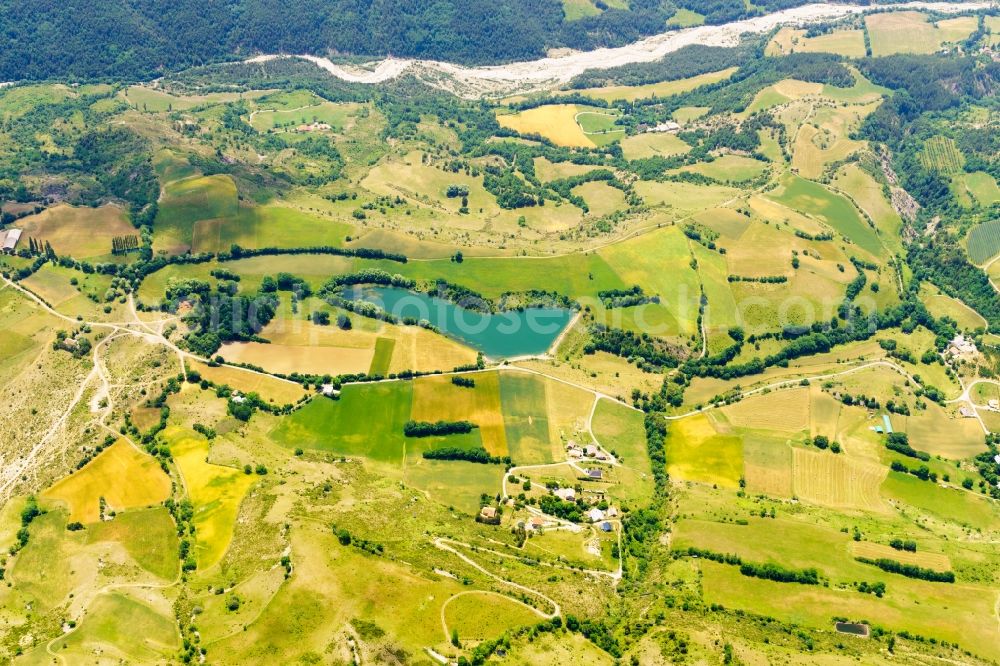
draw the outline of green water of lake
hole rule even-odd
[[[572,311],[564,308],[528,308],[521,311],[511,311],[489,314],[463,308],[450,301],[425,294],[392,287],[373,287],[362,289],[356,296],[380,306],[388,312],[401,318],[410,317],[428,321],[441,332],[480,351],[486,356],[494,359],[543,354],[547,351],[572,318]]]

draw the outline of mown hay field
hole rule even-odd
[[[635,188],[637,193],[651,206],[663,206],[681,212],[691,212],[713,207],[736,198],[739,193],[736,189],[722,185],[701,185],[683,182],[664,182],[638,181]]]
[[[444,611],[444,622],[449,631],[456,631],[460,640],[486,640],[501,634],[511,627],[534,625],[542,619],[534,610],[502,594],[485,591],[472,591],[449,599]]]
[[[875,110],[880,102],[870,104],[841,107],[824,107],[816,110],[809,123],[802,124],[795,136],[792,152],[792,169],[806,178],[817,179],[821,177],[828,165],[844,161],[866,146],[865,142],[852,139],[851,135],[863,118]]]
[[[686,237],[679,227],[666,227],[627,241],[604,247],[597,252],[626,285],[641,285],[648,293],[660,296],[660,303],[630,308],[612,310],[610,314],[622,318],[617,327],[662,336],[690,336],[696,333],[700,286],[697,273],[691,266],[691,254]],[[601,308],[595,303],[599,313]]]
[[[602,182],[590,182],[573,188],[572,192],[586,201],[591,216],[599,217],[608,215],[618,210],[625,208],[625,193]]]
[[[138,230],[131,224],[125,211],[116,205],[107,205],[96,208],[75,207],[64,204],[60,204],[19,220],[16,226],[23,231],[22,244],[26,246],[29,237],[41,243],[49,242],[58,255],[84,259],[112,259],[112,238],[120,236],[138,235]]]
[[[749,433],[743,436],[744,466],[744,475],[747,491],[754,493],[759,493],[781,498],[791,497],[793,493],[793,461],[791,448],[784,439],[764,436],[753,433]]]
[[[643,414],[619,403],[599,398],[594,413],[592,428],[595,437],[606,450],[613,451],[623,464],[645,474],[651,474],[652,471],[648,455]]]
[[[125,440],[119,440],[102,452],[80,470],[64,478],[42,493],[42,498],[64,502],[69,508],[69,522],[95,523],[100,519],[100,499],[104,498],[109,512],[152,505],[161,502],[170,495],[170,481],[155,459],[137,449]]]
[[[960,329],[969,330],[980,328],[986,328],[987,322],[981,315],[961,301],[944,294],[932,286],[926,285],[921,290],[921,299],[935,317],[948,316],[955,319]]]
[[[880,495],[879,488],[888,470],[880,465],[852,459],[845,454],[835,454],[828,450],[816,451],[793,447],[793,487],[795,495],[801,499],[823,506],[842,509],[858,509],[872,511],[885,511],[886,506]]]
[[[925,14],[914,11],[903,11],[872,14],[865,17],[866,26],[870,39],[872,55],[876,57],[900,53],[912,53],[923,54],[932,53],[940,47],[941,39],[935,27],[929,23]]]
[[[899,230],[902,225],[902,220],[883,193],[881,185],[870,175],[854,163],[843,167],[838,171],[833,183],[839,189],[843,191],[875,222],[884,243],[894,249],[899,247]]]
[[[189,368],[198,371],[202,377],[209,380],[218,385],[227,385],[243,393],[257,393],[263,399],[278,405],[293,404],[307,393],[301,385],[266,375],[228,366],[217,366],[213,367],[198,361],[188,361]],[[159,410],[155,410],[155,419],[159,419]]]
[[[943,488],[934,483],[923,481],[911,475],[898,472],[890,472],[882,485],[882,492],[885,496],[905,503],[938,518],[976,529],[991,529],[1000,519],[1000,511],[993,502],[964,490]]]
[[[123,590],[100,593],[87,608],[87,612],[79,626],[60,641],[59,654],[66,663],[82,663],[93,658],[94,653],[136,663],[153,663],[169,660],[181,646],[174,617],[153,608]]]
[[[952,568],[950,560],[947,555],[922,551],[914,552],[895,549],[890,546],[866,541],[860,541],[850,543],[852,557],[859,557],[871,559],[878,559],[883,558],[938,571],[948,571]]]
[[[1000,187],[992,175],[982,171],[954,175],[952,182],[952,189],[961,204],[971,207],[974,203],[984,206],[989,206],[1000,200]]]
[[[272,439],[287,447],[315,448],[343,455],[360,455],[382,462],[401,462],[406,439],[403,434],[403,426],[410,417],[413,387],[411,382],[400,381],[377,384],[355,385],[345,386],[338,401],[319,396],[291,415],[280,420],[271,434]]]
[[[761,175],[767,168],[767,164],[757,159],[735,155],[724,155],[709,162],[701,162],[679,168],[676,172],[696,173],[724,183],[739,183],[753,179]]]
[[[202,95],[175,95],[159,90],[143,86],[131,86],[122,93],[125,99],[138,110],[152,112],[181,111],[208,104],[218,104],[234,102],[241,98],[252,99],[267,94],[268,90],[250,91],[242,93],[210,93]]]
[[[364,348],[324,346],[293,346],[252,342],[234,342],[223,345],[218,352],[229,363],[245,363],[264,368],[268,371],[287,375],[295,372],[313,374],[329,374],[334,375],[368,373],[374,353],[374,347]]]
[[[73,277],[72,271],[52,264],[45,264],[35,273],[21,281],[22,285],[40,297],[50,305],[55,308],[81,295],[79,291],[69,281]]]
[[[794,434],[807,430],[811,422],[809,388],[794,388],[751,397],[724,408],[722,412],[733,425],[742,428]]]
[[[525,465],[550,463],[564,458],[558,442],[551,442],[545,381],[535,376],[523,373],[504,373],[500,378],[501,397],[504,409],[504,421],[510,454],[517,464]]]
[[[330,125],[333,131],[340,132],[349,123],[352,116],[358,112],[360,105],[351,103],[344,103],[340,104],[324,101],[315,104],[293,109],[261,109],[253,112],[250,123],[258,132],[268,132],[276,130],[293,130],[301,124],[322,123]],[[262,106],[267,106],[266,100]]]
[[[995,619],[991,613],[996,597],[984,588],[926,582],[894,576],[887,586],[892,591],[881,600],[872,595],[817,586],[782,583],[743,576],[737,567],[701,560],[698,565],[702,572],[702,586],[706,603],[718,603],[727,607],[770,616],[785,621],[826,629],[831,626],[831,617],[835,615],[857,618],[877,618],[878,625],[895,630],[906,630],[942,640],[957,641],[980,654],[998,656]],[[869,579],[879,577],[879,571],[872,566]]]
[[[293,248],[326,246],[337,247],[342,246],[354,227],[343,222],[323,218],[282,206],[267,206],[258,208],[241,208],[235,216],[199,220],[193,225],[192,242],[193,252],[208,252],[217,253],[227,251],[235,244],[248,249],[264,248]]]

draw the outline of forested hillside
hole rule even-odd
[[[596,14],[568,21],[561,0],[441,0],[437,2],[370,0],[179,0],[167,3],[144,0],[66,0],[12,0],[0,15],[0,34],[4,34],[4,46],[0,53],[0,80],[112,77],[147,78],[164,71],[258,52],[335,53],[374,56],[396,55],[473,63],[508,61],[543,56],[547,48],[565,46],[580,49],[617,45],[666,30],[668,21],[680,8],[704,15],[706,23],[718,23],[801,4],[804,0],[765,0],[748,10],[742,0],[633,0],[627,9],[615,9],[598,0],[593,6]]]

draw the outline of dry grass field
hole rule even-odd
[[[868,15],[865,19],[871,42],[872,53],[875,57],[897,53],[932,53],[940,48],[943,43],[960,41],[968,36],[975,30],[977,22],[975,17],[960,17],[940,21],[936,26],[929,21],[927,15],[916,11],[903,11]]]
[[[211,367],[203,363],[195,361],[189,361],[189,368],[198,371],[202,377],[208,379],[218,385],[227,385],[244,393],[256,393],[266,400],[280,405],[294,403],[307,393],[301,385],[262,374],[225,366]],[[159,413],[156,409],[156,418],[159,419]]]
[[[218,353],[231,363],[246,363],[264,368],[270,372],[289,374],[295,372],[317,374],[355,374],[368,372],[374,355],[374,345],[366,348],[323,346],[291,346],[250,342],[232,342],[222,346]]]
[[[806,37],[806,31],[790,27],[782,27],[767,46],[766,53],[772,56],[794,53],[833,53],[852,58],[862,58],[866,54],[863,31],[854,29],[836,29],[829,33],[813,37]]]
[[[861,120],[875,110],[879,102],[866,105],[830,108],[826,107],[816,110],[809,124],[803,124],[796,136],[793,148],[792,168],[804,177],[814,179],[820,177],[828,164],[842,161],[866,146],[865,142],[849,138]]]
[[[674,134],[647,132],[630,136],[621,141],[623,155],[630,160],[647,158],[656,156],[669,157],[675,155],[687,153],[692,147]]]
[[[124,209],[114,205],[108,205],[97,208],[85,208],[59,204],[39,213],[19,220],[17,226],[23,230],[24,237],[21,242],[26,245],[29,237],[41,242],[49,242],[58,255],[67,255],[82,259],[101,257],[110,257],[112,249],[112,239],[117,236],[138,235],[138,230],[132,226]]]
[[[579,113],[588,108],[569,104],[546,105],[513,114],[499,114],[497,118],[500,125],[526,135],[538,134],[561,146],[591,148],[596,144],[583,130],[577,122],[576,118]]]

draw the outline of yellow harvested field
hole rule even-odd
[[[835,454],[829,451],[815,451],[799,448],[793,448],[793,493],[801,499],[820,505],[834,508],[882,511],[887,509],[879,493],[880,486],[887,474],[887,468],[877,464],[852,460],[845,454]]]
[[[808,388],[798,388],[789,390],[783,390],[746,399],[722,409],[723,413],[733,425],[747,429],[777,431],[785,433],[797,433],[808,429],[810,421],[810,405]]]
[[[538,134],[558,145],[568,147],[594,147],[595,143],[590,140],[577,123],[576,116],[579,112],[577,105],[564,104],[560,105],[546,105],[513,114],[501,114],[496,117],[500,125],[526,135]]]
[[[614,86],[567,91],[566,93],[579,94],[611,102],[617,100],[633,101],[653,97],[665,97],[690,91],[702,86],[719,82],[731,76],[737,70],[736,66],[719,71],[711,72],[688,78],[637,86]]]
[[[499,374],[495,372],[467,375],[475,380],[476,386],[470,389],[454,385],[449,376],[439,376],[419,378],[413,382],[413,398],[410,417],[414,420],[431,422],[467,420],[478,425],[479,433],[484,447],[494,456],[509,456],[501,408]]]
[[[708,415],[700,414],[672,422],[669,426],[665,446],[668,473],[675,479],[735,488],[743,474],[743,448],[741,438],[719,434]]]
[[[231,363],[245,363],[261,367],[268,371],[283,374],[290,374],[294,372],[332,375],[366,373],[370,367],[374,352],[374,346],[368,349],[350,348],[326,346],[291,346],[253,342],[234,342],[223,345],[217,353]]]
[[[222,366],[212,367],[197,361],[189,361],[189,369],[197,370],[203,378],[208,379],[218,385],[225,384],[244,393],[256,393],[266,400],[280,405],[294,403],[307,393],[299,384],[266,375],[228,366]],[[159,414],[157,409],[157,419]]]
[[[395,340],[388,372],[446,370],[476,362],[477,354],[473,349],[440,334],[415,326],[400,326],[378,322],[369,325],[363,318],[352,316],[356,324],[355,328],[345,331],[335,326],[319,326],[305,320],[277,317],[262,330],[261,335],[272,343],[227,343],[218,352],[228,361],[254,364],[272,372],[289,374],[295,371],[322,374],[348,374],[369,372],[375,353],[376,342],[379,337]]]
[[[850,542],[851,556],[873,559],[885,558],[908,564],[940,571],[948,571],[952,568],[950,560],[945,554],[922,552],[924,551],[912,552],[895,549],[887,545],[879,544],[866,541]]]
[[[104,498],[108,511],[119,511],[158,504],[169,496],[171,484],[169,478],[160,468],[156,460],[124,440],[119,440],[101,453],[82,469],[60,480],[42,494],[42,498],[64,502],[70,510],[69,522],[93,523],[100,520],[100,498]]]
[[[171,452],[184,481],[184,487],[194,507],[193,522],[196,528],[197,540],[196,554],[199,568],[206,569],[221,560],[231,541],[236,518],[243,497],[256,478],[236,469],[207,462],[210,444],[203,437],[181,428],[172,427],[164,431],[164,439],[170,443]]]
[[[79,259],[110,255],[112,250],[112,239],[117,236],[138,235],[138,230],[132,225],[123,209],[115,205],[108,205],[97,208],[75,207],[64,204],[59,204],[36,215],[25,217],[16,225],[23,230],[25,246],[29,237],[41,242],[49,242],[57,254],[71,256]]]
[[[449,338],[420,327],[408,326],[404,327],[389,327],[381,335],[395,339],[395,344],[389,368],[389,372],[396,373],[406,370],[424,371],[437,370],[450,370],[456,367],[475,363],[477,358],[476,351]]]

